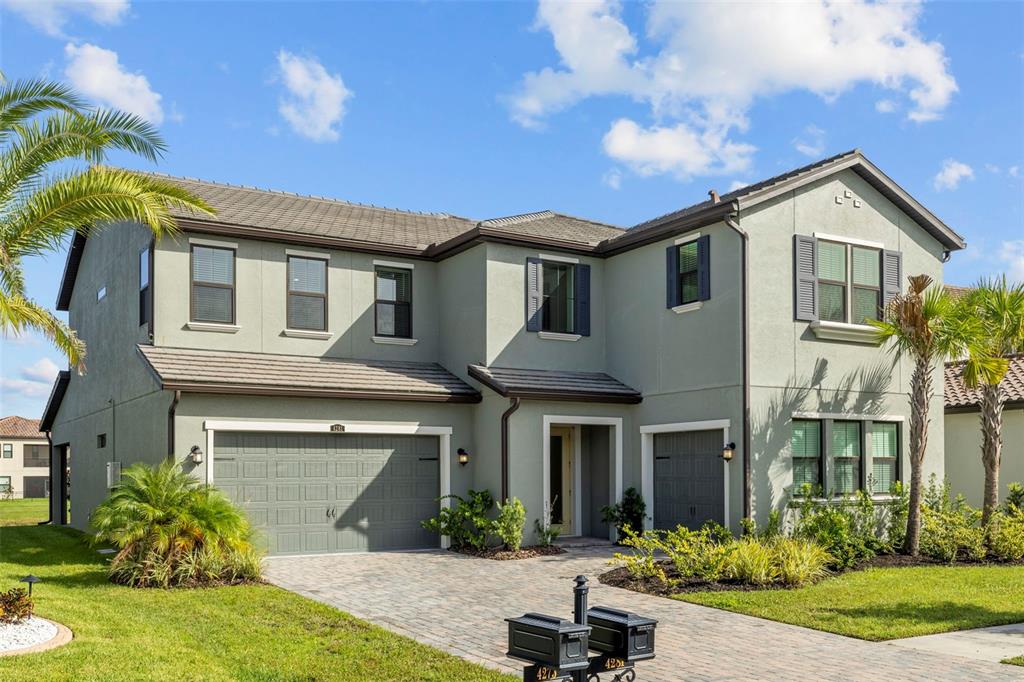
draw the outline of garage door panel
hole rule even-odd
[[[301,510],[297,507],[277,507],[270,516],[274,521],[272,525],[279,526],[285,526],[298,525],[302,517]]]
[[[244,485],[242,488],[243,499],[248,503],[264,503],[268,501],[268,485]]]
[[[221,459],[218,455],[214,462],[214,472],[215,480],[231,480],[239,478],[239,471],[238,462],[234,459]]]
[[[306,501],[327,501],[329,498],[329,484],[311,483],[306,483],[302,486],[303,492],[303,496]]]
[[[359,469],[357,461],[353,460],[351,461],[337,461],[335,464],[335,473],[338,478],[354,478],[358,475]],[[353,458],[356,453],[352,453]]]
[[[306,478],[322,479],[328,477],[328,463],[325,459],[324,461],[303,461],[303,477]]]
[[[279,479],[289,479],[299,478],[301,470],[300,463],[296,461],[277,461],[275,464],[275,476]]]
[[[696,530],[709,520],[724,522],[724,470],[721,458],[721,451],[724,435],[721,430],[702,431],[656,434],[654,439],[655,475],[654,526],[660,529],[673,529],[680,524]]]

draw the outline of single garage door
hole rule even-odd
[[[658,529],[674,529],[680,524],[696,531],[709,519],[724,524],[724,466],[721,457],[724,433],[720,430],[700,431],[654,434],[654,479],[655,483],[654,526]]]
[[[271,555],[384,550],[437,547],[440,539],[422,529],[420,522],[437,514],[439,490],[438,438],[433,436],[388,436],[378,435],[217,432],[214,440],[214,484],[246,509],[254,525],[265,535]]]

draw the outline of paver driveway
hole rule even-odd
[[[900,648],[888,644],[872,643],[601,585],[595,577],[606,569],[611,548],[574,549],[559,556],[504,562],[478,559],[443,551],[276,558],[268,561],[267,577],[276,584],[435,647],[493,667],[518,673],[522,666],[505,657],[507,628],[504,618],[532,610],[571,619],[573,577],[581,573],[591,578],[590,604],[627,609],[658,619],[657,658],[638,666],[638,679],[645,681],[706,680],[1014,680],[1024,679],[1024,670],[1010,666]]]

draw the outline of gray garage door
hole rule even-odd
[[[655,485],[654,508],[654,524],[656,529],[675,529],[679,524],[697,530],[708,520],[724,523],[724,467],[721,455],[723,444],[723,432],[718,430],[658,434],[654,435],[654,479]]]
[[[404,436],[220,432],[215,434],[214,484],[245,509],[266,540],[270,554],[294,554],[438,547],[439,538],[423,530],[419,522],[437,514],[439,493],[438,438],[430,436]]]

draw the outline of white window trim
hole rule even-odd
[[[206,322],[200,322],[188,321],[185,326],[190,330],[195,331],[200,331],[224,333],[228,333],[233,334],[238,332],[241,328],[238,324],[229,324]]]
[[[878,345],[877,330],[869,325],[855,324],[822,320],[815,320],[809,324],[811,330],[817,338],[822,339]]]
[[[339,424],[343,425],[346,433],[399,435],[430,435],[439,437],[439,462],[440,508],[450,508],[452,501],[447,496],[451,494],[451,438],[453,431],[452,426],[427,426],[414,422],[347,422],[343,421],[321,422],[308,421],[300,422],[284,422],[229,420],[205,420],[202,427],[206,432],[206,452],[205,467],[206,483],[212,485],[214,481],[215,432],[220,431],[294,432],[301,433],[331,433],[332,426]],[[447,549],[450,545],[450,537],[442,536],[440,542],[441,549]]]
[[[699,310],[702,308],[704,301],[697,301],[685,304],[684,304],[671,308],[672,312],[679,314]]]
[[[374,259],[372,264],[375,266],[412,270],[414,269],[414,264],[412,263],[394,261]]]
[[[701,237],[701,233],[699,232],[686,234],[678,238],[674,241],[674,245],[681,246],[685,244],[690,242],[695,241]]]
[[[580,262],[579,258],[550,254],[539,253],[538,257],[542,260],[572,264],[579,264]]]
[[[816,239],[842,243],[850,245],[860,246],[882,250],[886,249],[883,243],[878,242],[849,237],[827,234],[819,232],[814,232],[813,235]]]
[[[325,252],[307,251],[288,248],[289,249],[285,249],[286,258],[290,256],[308,259],[328,261],[330,260],[330,254]]]
[[[582,336],[578,334],[560,333],[558,332],[542,331],[537,332],[539,338],[550,340],[565,341],[575,342],[580,340]]]
[[[375,335],[372,337],[372,341],[377,344],[386,345],[412,346],[418,343],[418,339],[412,338],[379,336]]]
[[[903,415],[880,414],[862,414],[840,413],[805,412],[794,412],[791,419],[801,419],[853,421],[894,422],[903,422],[907,420]]]
[[[291,329],[287,328],[282,331],[282,335],[289,337],[310,339],[327,340],[333,336],[333,332],[318,330],[313,330]]]
[[[641,440],[641,495],[651,512],[644,520],[644,530],[653,529],[654,488],[654,435],[660,433],[670,433],[709,430],[723,430],[723,446],[730,442],[731,419],[718,419],[687,422],[644,425],[640,426]],[[723,526],[730,528],[730,495],[729,462],[723,459],[724,475],[724,503]]]
[[[237,250],[238,246],[237,242],[231,242],[194,237],[189,237],[189,245],[209,246],[210,247],[232,249]]]

